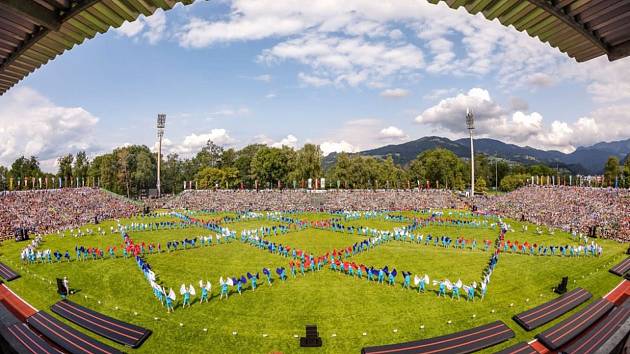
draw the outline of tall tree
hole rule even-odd
[[[58,158],[57,162],[59,167],[58,170],[58,176],[62,178],[64,186],[72,185],[72,165],[75,157],[71,154],[66,155]]]
[[[445,187],[463,190],[467,181],[466,166],[454,153],[449,150],[440,148],[423,151],[410,165],[410,176],[422,182],[428,180],[433,188],[439,184],[441,188]]]
[[[177,193],[183,189],[184,173],[183,166],[183,162],[179,160],[179,156],[175,153],[170,153],[166,158],[162,165],[161,177],[162,179],[161,183],[163,187],[164,193]]]
[[[9,175],[9,170],[5,167],[1,165],[0,166],[0,190],[5,190],[9,188],[9,180],[10,176]]]
[[[266,146],[262,144],[252,144],[246,146],[242,149],[237,152],[237,156],[234,162],[234,167],[239,170],[239,175],[241,179],[245,186],[252,188],[254,187],[254,181],[256,178],[252,170],[252,161],[257,152],[262,148]]]
[[[131,158],[128,148],[124,147],[122,148],[116,149],[114,153],[116,157],[117,167],[117,173],[116,177],[118,186],[122,186],[123,187],[127,197],[130,198],[131,194]]]
[[[215,144],[212,140],[208,140],[206,144],[197,154],[194,159],[195,162],[199,169],[206,167],[221,167],[221,158],[223,154],[223,148],[220,146]]]
[[[624,176],[624,187],[630,187],[630,153],[625,157],[624,162],[623,172]]]
[[[343,188],[350,187],[348,184],[351,180],[351,167],[352,163],[347,153],[341,151],[336,157],[336,161],[334,165],[328,170],[327,177],[330,180],[334,183],[339,183],[339,187]]]
[[[79,178],[79,182],[80,181],[88,176],[89,162],[86,155],[85,151],[81,151],[76,154],[76,156],[74,160],[73,175],[75,178]]]
[[[258,150],[251,162],[251,166],[252,172],[262,185],[271,187],[275,186],[278,181],[282,182],[286,184],[289,172],[290,172],[295,160],[295,154],[294,150],[285,146],[281,148],[265,147]]]
[[[153,155],[150,151],[142,149],[135,153],[135,168],[132,173],[132,177],[136,193],[144,189],[156,187],[156,164],[152,160]]]
[[[238,157],[237,152],[234,148],[229,148],[231,149],[223,150],[220,160],[221,162],[221,167],[235,167],[235,162],[237,158]]]
[[[299,181],[306,180],[310,178],[320,178],[322,175],[322,153],[318,145],[310,144],[305,144],[302,149],[298,150],[296,153],[296,159],[294,168],[289,179]]]
[[[28,158],[21,156],[12,163],[11,168],[10,175],[15,178],[19,178],[23,180],[26,177],[38,177],[42,175],[42,172],[39,166],[39,162],[35,156]]]
[[[604,176],[609,185],[613,184],[616,178],[620,177],[620,175],[622,170],[619,163],[619,159],[615,156],[610,156],[607,161],[604,167]]]

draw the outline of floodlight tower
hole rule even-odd
[[[470,133],[470,141],[471,163],[471,198],[474,197],[475,179],[475,173],[474,154],[473,139],[474,121],[474,117],[472,112],[467,108],[466,115],[466,122],[467,128]]]
[[[158,150],[157,161],[157,196],[160,197],[161,195],[160,172],[161,160],[161,150],[162,140],[164,133],[166,114],[158,114],[157,123]]]

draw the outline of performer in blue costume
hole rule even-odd
[[[172,288],[171,288],[167,297],[166,298],[166,304],[167,312],[173,312],[174,310],[174,301],[176,301],[176,297],[175,293]]]
[[[232,286],[228,283],[232,283],[233,284],[231,279],[229,278],[226,280],[222,279],[224,278],[222,276],[219,281],[221,288],[220,296],[220,300],[222,299],[225,294],[225,296],[226,300],[229,296],[228,286]]]
[[[205,302],[203,301],[208,302],[211,291],[211,284],[209,281],[204,285],[202,279],[201,281],[200,279],[199,284],[201,290],[201,294],[200,303]]]
[[[396,269],[394,269],[389,273],[388,278],[388,283],[391,287],[392,286],[395,284],[395,278],[397,274],[397,273]]]
[[[410,288],[410,284],[411,278],[410,279],[411,272],[404,272],[404,271],[402,272],[404,279],[403,284],[403,288]]]
[[[263,268],[263,274],[267,277],[267,281],[270,287],[271,285],[272,287],[272,281],[273,279],[271,273],[268,268]]]
[[[258,273],[255,275],[250,274],[248,271],[247,276],[250,281],[252,285],[252,291],[256,291],[255,290],[257,286],[258,277],[259,277]]]
[[[439,288],[438,297],[444,295],[442,296],[446,297],[446,285],[445,281],[440,281],[439,284]]]
[[[462,286],[461,280],[457,280],[459,281],[455,284],[453,284],[452,291],[452,299],[456,297],[459,301],[460,295],[460,291],[459,291]]]
[[[470,301],[474,301],[475,294],[476,282],[475,282],[468,287],[467,292],[467,300]]]

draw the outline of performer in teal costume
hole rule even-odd
[[[442,295],[445,297],[446,297],[446,285],[444,281],[441,281],[439,284],[439,288],[438,297]]]
[[[202,281],[200,281],[201,293],[200,303],[201,302],[208,302],[209,300],[209,293],[208,289],[210,285],[209,281],[204,287]]]
[[[475,290],[474,286],[471,285],[468,289],[468,296],[467,300],[472,301],[474,301],[475,291]]]
[[[264,273],[267,278],[267,281],[270,287],[271,285],[272,287],[272,277],[271,273],[268,268],[263,268],[263,275]]]
[[[403,284],[403,288],[410,288],[410,283],[411,277],[410,279],[411,272],[402,272],[404,279]]]

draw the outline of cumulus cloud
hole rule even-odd
[[[406,0],[373,1],[355,0],[338,1],[332,0],[311,1],[303,0],[278,1],[273,0],[235,0],[230,2],[230,13],[219,19],[189,18],[175,36],[182,47],[201,48],[224,43],[266,39],[272,38],[276,44],[261,53],[261,58],[276,63],[284,60],[298,62],[311,69],[297,79],[309,85],[321,86],[333,83],[340,85],[365,85],[372,88],[388,87],[395,80],[415,80],[424,73],[440,75],[469,76],[493,76],[503,88],[511,89],[524,87],[545,88],[566,80],[584,82],[596,101],[609,102],[630,98],[630,62],[626,60],[609,63],[602,57],[586,63],[577,63],[555,48],[511,27],[504,26],[498,21],[489,21],[480,13],[473,15],[461,8],[457,10],[450,9],[443,2],[433,5],[426,1]],[[135,35],[140,25],[123,25],[123,32]],[[381,73],[382,65],[390,70]],[[374,68],[371,63],[380,64]]]
[[[207,133],[198,134],[194,133],[184,137],[184,139],[179,143],[175,143],[171,140],[167,138],[163,138],[162,147],[163,154],[176,153],[185,157],[189,157],[199,152],[207,143],[209,139],[217,145],[225,147],[233,145],[237,141],[231,137],[226,129],[220,128],[216,128]],[[157,141],[151,150],[157,151]]]
[[[328,85],[332,84],[332,81],[326,78],[309,75],[302,72],[301,71],[298,75],[298,77],[299,81],[303,84],[309,86],[319,87]]]
[[[544,88],[552,86],[555,82],[555,80],[551,75],[544,73],[535,73],[528,75],[526,79],[527,84],[530,85],[535,88]]]
[[[391,140],[404,140],[408,138],[408,137],[400,128],[393,126],[388,126],[390,127],[383,128],[379,133],[379,137],[380,139]]]
[[[338,152],[336,153],[345,152],[349,152],[349,153],[358,151],[354,146],[345,140],[339,141],[325,141],[320,144],[320,148],[324,156],[326,156],[333,152]]]
[[[140,34],[142,38],[146,39],[149,44],[157,44],[164,36],[166,28],[166,17],[164,12],[162,9],[158,9],[150,16],[146,17],[142,14],[139,18],[132,22],[125,21],[119,28],[115,29],[115,32],[122,36],[133,38],[137,38]]]
[[[511,109],[505,109],[494,100],[488,91],[480,88],[473,88],[467,92],[442,100],[437,104],[425,110],[415,118],[416,122],[434,127],[443,132],[450,133],[456,136],[463,136],[467,131],[465,120],[466,109],[471,109],[475,118],[475,131],[478,136],[500,139],[514,143],[547,149],[555,149],[565,152],[571,152],[578,146],[587,145],[604,140],[624,139],[630,136],[630,127],[627,123],[630,119],[630,105],[613,105],[593,111],[589,116],[580,118],[573,122],[555,120],[549,123],[545,121],[542,115],[537,112],[526,113],[519,110],[510,113]]]
[[[21,155],[30,156],[36,156],[42,161],[46,160],[53,161],[61,155],[82,150],[90,152],[98,149],[94,142],[94,129],[98,121],[97,117],[81,107],[66,107],[57,105],[43,95],[28,87],[17,87],[0,98],[0,153],[0,164],[9,165],[13,160]],[[51,162],[48,167],[54,166]]]
[[[273,147],[277,148],[281,148],[285,146],[293,148],[298,148],[298,139],[293,134],[289,134],[285,137],[277,141],[276,141],[269,137],[263,134],[254,137],[255,143],[264,144]]]
[[[400,98],[405,97],[409,95],[409,91],[401,88],[394,88],[392,89],[388,89],[381,91],[380,95],[381,97],[390,98]]]
[[[271,146],[273,147],[280,148],[284,146],[290,147],[292,148],[296,148],[298,140],[294,135],[290,134],[278,142],[273,143]]]
[[[448,98],[442,100],[436,105],[427,109],[415,118],[416,123],[442,126],[452,132],[462,132],[466,129],[464,120],[467,109],[473,110],[476,121],[480,123],[487,120],[498,117],[504,114],[503,109],[497,104],[491,100],[490,95],[488,91],[480,88],[472,88],[466,93],[461,93],[456,96]]]
[[[356,86],[362,84],[378,86],[389,76],[409,73],[423,66],[423,55],[421,49],[411,44],[405,44],[401,45],[384,41],[370,41],[361,37],[349,38],[342,38],[316,34],[306,35],[280,43],[269,49],[264,50],[258,59],[262,62],[273,63],[289,60],[296,61],[316,69],[319,85],[333,83],[340,85]],[[303,81],[311,76],[300,72],[299,78]]]

